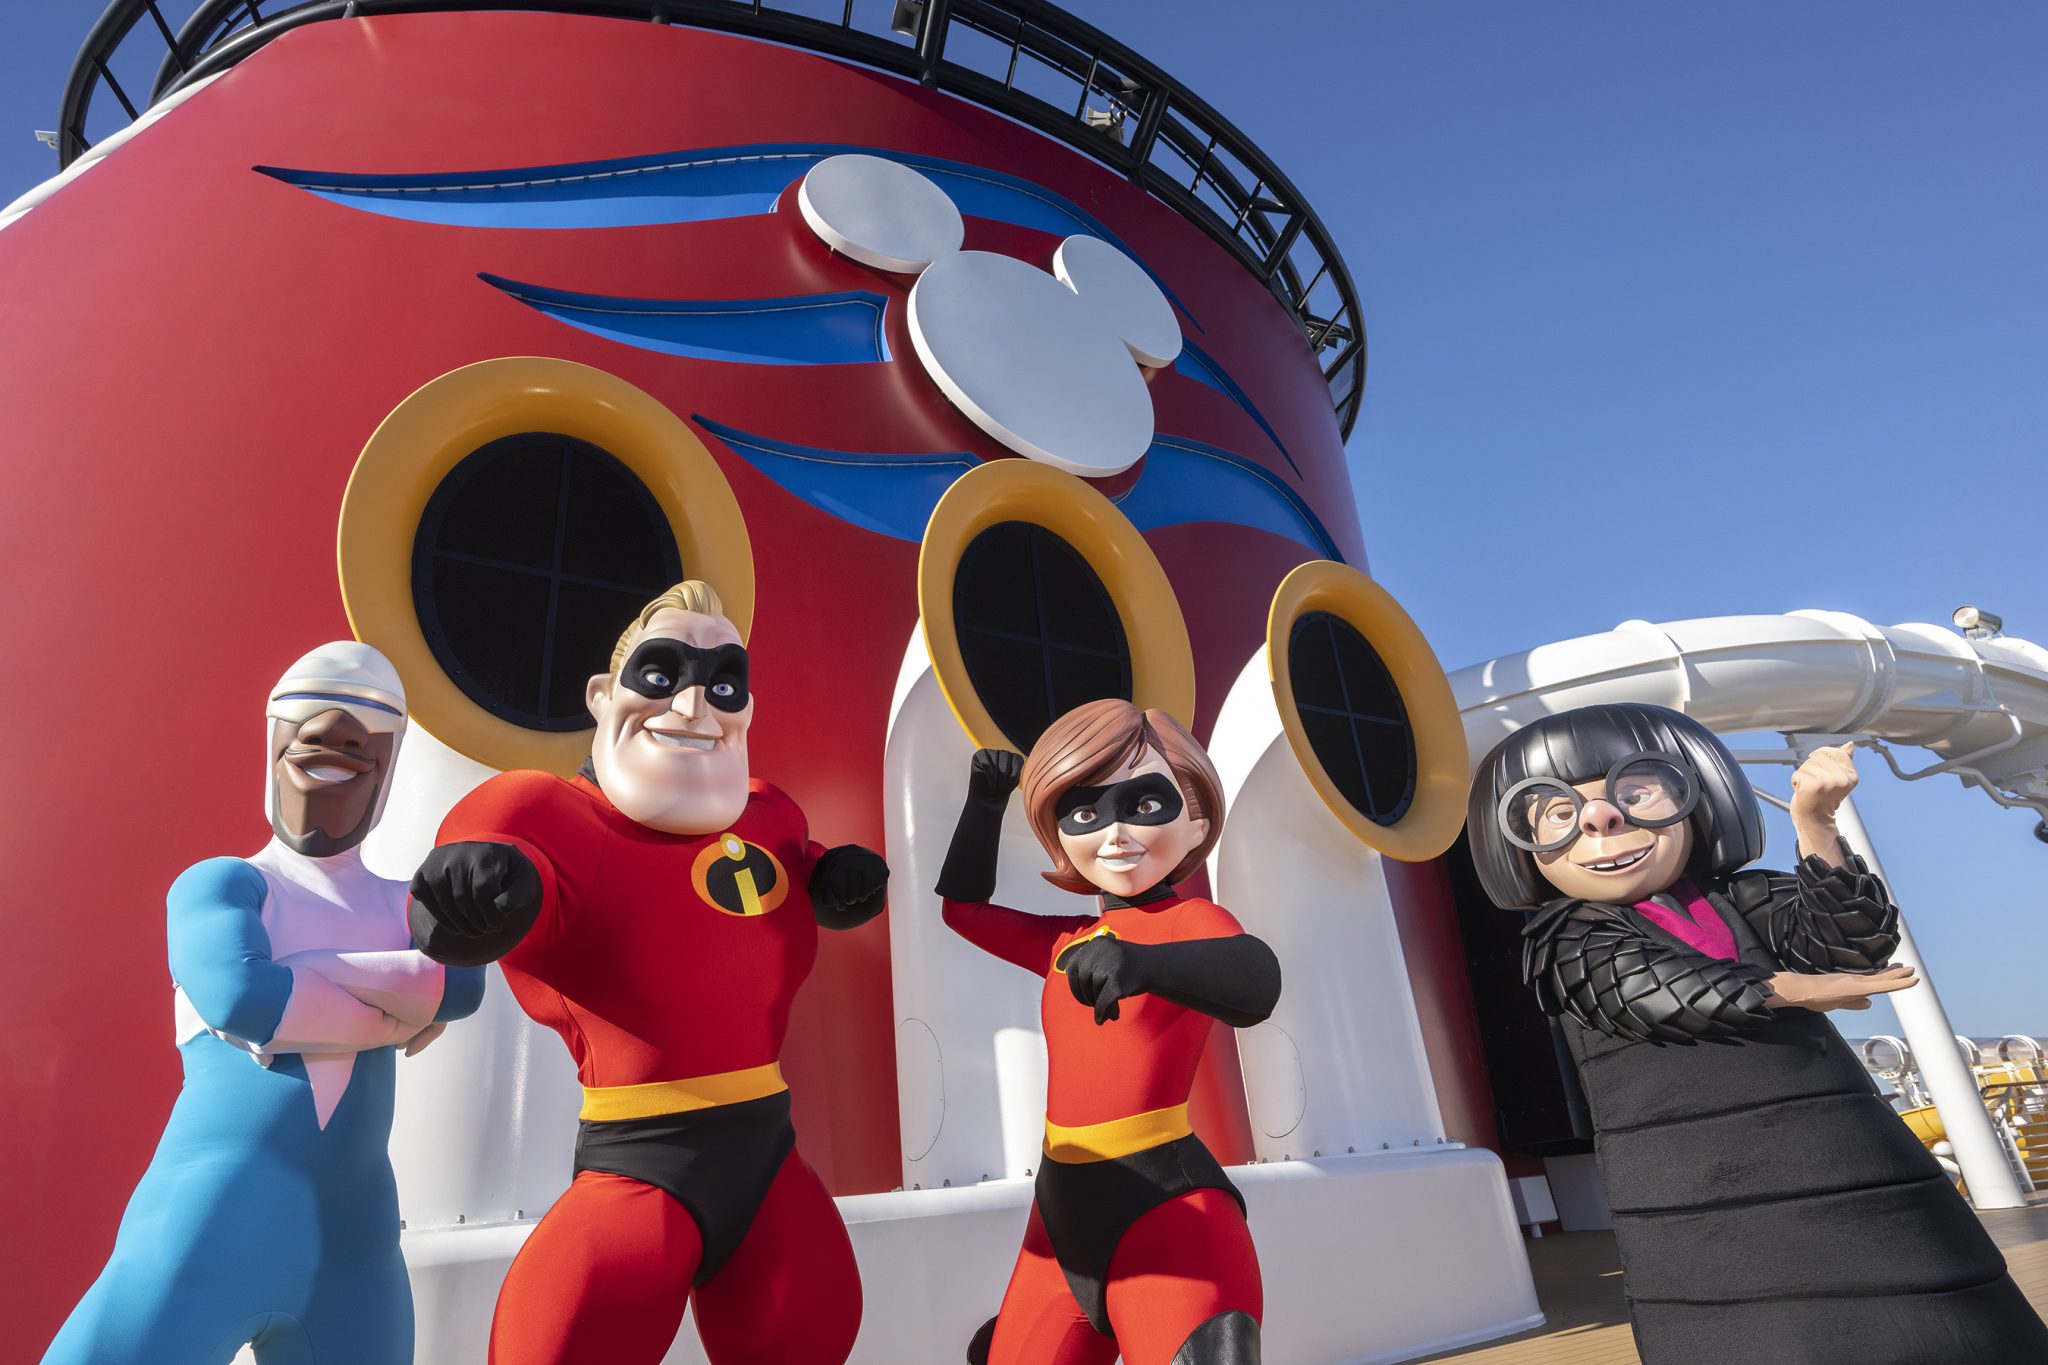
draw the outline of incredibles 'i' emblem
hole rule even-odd
[[[1087,943],[1099,938],[1121,938],[1117,931],[1106,926],[1099,926],[1088,933],[1069,942],[1066,947],[1060,950],[1054,962],[1054,971],[1061,974],[1066,974],[1068,961],[1075,952]]]
[[[767,914],[780,906],[787,889],[785,872],[775,858],[765,849],[729,832],[717,836],[696,858],[692,870],[692,886],[704,901],[722,912],[741,917],[753,917]]]

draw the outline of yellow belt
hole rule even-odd
[[[670,1081],[614,1087],[584,1087],[584,1102],[579,1118],[606,1121],[652,1117],[734,1104],[778,1093],[788,1089],[777,1062],[760,1067]]]
[[[1047,1120],[1044,1152],[1049,1159],[1066,1163],[1103,1161],[1140,1152],[1191,1135],[1187,1103],[1172,1107],[1149,1111],[1097,1124],[1069,1127]]]

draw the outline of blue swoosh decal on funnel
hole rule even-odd
[[[520,283],[486,273],[478,277],[518,301],[581,330],[638,348],[700,359],[770,365],[807,365],[877,363],[890,359],[882,329],[886,301],[882,295],[861,291],[752,300],[661,300],[585,294]]]
[[[702,222],[768,213],[784,190],[827,153],[790,148],[759,147],[723,149],[493,171],[388,176],[323,172],[259,166],[255,170],[339,204],[395,218],[458,227],[542,229],[574,229]]]
[[[1299,477],[1301,471],[1276,432],[1250,398],[1213,359],[1190,341],[1184,340],[1182,350],[1173,365],[1175,371],[1223,394],[1250,417],[1271,440],[1278,451]]]
[[[1149,446],[1139,480],[1115,502],[1138,530],[1198,522],[1219,522],[1263,530],[1311,547],[1324,557],[1343,563],[1344,556],[1310,507],[1270,471],[1234,453],[1186,437],[1160,436]]]
[[[963,214],[1018,225],[1061,236],[1083,233],[1104,239],[1137,262],[1199,332],[1200,324],[1130,244],[1071,200],[1021,178],[972,164],[882,148],[855,145],[780,143],[707,149],[507,170],[406,175],[369,175],[259,166],[254,170],[340,205],[410,221],[471,228],[578,229],[694,223],[769,213],[784,191],[825,157],[852,152],[882,157],[919,170],[944,188]]]
[[[691,419],[778,484],[811,505],[869,531],[911,542],[920,541],[939,498],[961,474],[982,462],[969,452],[911,453],[852,453],[799,445],[749,433],[695,413]]]
[[[844,452],[762,437],[694,413],[692,420],[790,493],[814,506],[870,531],[911,542],[921,541],[936,503],[955,479],[983,461],[967,452],[893,454]],[[1273,473],[1228,451],[1183,437],[1159,437],[1151,444],[1137,483],[1115,501],[1139,531],[1196,522],[1217,522],[1264,530],[1307,546],[1321,556],[1342,562],[1343,556],[1313,511]]]

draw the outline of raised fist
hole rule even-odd
[[[1012,751],[999,749],[981,749],[976,752],[971,760],[968,792],[970,799],[1004,805],[1019,784],[1024,760],[1022,755]]]
[[[852,928],[872,918],[885,907],[889,870],[883,856],[862,846],[848,844],[829,848],[817,859],[809,883],[809,891],[817,920],[827,928]]]
[[[1830,829],[1835,823],[1836,812],[1859,782],[1852,756],[1852,744],[1845,744],[1817,749],[1796,769],[1792,777],[1791,817],[1796,825]]]
[[[526,855],[512,844],[480,841],[441,845],[430,850],[410,884],[411,903],[408,915],[416,943],[430,958],[452,965],[471,966],[494,960],[515,945],[536,919],[544,896],[540,875]]]

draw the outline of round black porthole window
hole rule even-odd
[[[1320,765],[1350,804],[1374,824],[1391,827],[1406,813],[1414,799],[1417,780],[1417,756],[1414,734],[1398,686],[1376,650],[1353,625],[1332,613],[1312,610],[1295,620],[1288,639],[1288,663],[1295,706],[1303,729]]]
[[[589,677],[606,669],[619,632],[647,602],[684,577],[671,526],[652,494],[623,463],[593,444],[552,433],[525,433],[492,441],[461,460],[432,493],[414,539],[412,562],[413,603],[422,632],[437,661],[463,693],[492,714],[524,728],[562,733],[591,727],[583,695]]]
[[[968,679],[992,720],[1015,743],[1027,749],[1057,717],[1086,702],[1113,697],[1132,698],[1132,652],[1110,591],[1077,550],[1058,536],[1034,523],[1011,521],[994,524],[974,537],[961,554],[954,576],[953,609],[955,631]]]

